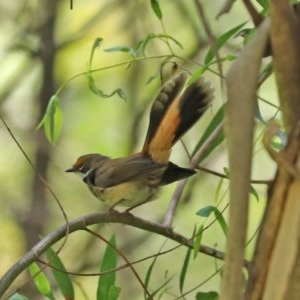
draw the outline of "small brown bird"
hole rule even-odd
[[[151,108],[150,119],[149,125],[144,145],[142,151],[126,157],[112,159],[107,156],[99,154],[89,154],[79,157],[73,166],[65,172],[75,172],[82,176],[83,180],[88,186],[91,192],[99,199],[112,208],[119,204],[133,208],[154,199],[160,187],[190,176],[196,173],[195,169],[186,168],[182,168],[169,161],[172,146],[188,131],[203,114],[209,106],[213,96],[213,90],[208,82],[205,82],[202,78],[188,86],[180,96],[178,96],[184,85],[188,75],[184,72],[174,77],[163,85]]]

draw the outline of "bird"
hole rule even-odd
[[[151,107],[148,129],[142,151],[130,155],[125,157],[115,158],[111,158],[105,155],[94,153],[83,155],[78,158],[71,168],[67,169],[66,172],[73,172],[79,174],[82,178],[83,182],[87,185],[92,194],[103,202],[112,210],[118,205],[126,207],[128,211],[134,208],[157,198],[161,187],[191,176],[195,174],[196,170],[189,168],[183,168],[170,161],[171,150],[174,145],[200,118],[211,104],[214,94],[214,90],[209,82],[205,80],[201,77],[187,86],[181,94],[188,76],[187,72],[181,72],[170,79],[161,87]]]

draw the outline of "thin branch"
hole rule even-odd
[[[174,216],[180,199],[184,188],[187,182],[187,179],[183,179],[185,180],[182,180],[178,183],[170,202],[169,206],[166,212],[164,220],[164,226],[169,227],[171,227],[173,222]],[[193,157],[190,163],[190,167],[194,169],[198,167],[198,164],[203,155],[206,150],[211,144],[223,129],[223,121],[211,134],[199,149],[195,155]]]
[[[64,246],[66,244],[68,236],[69,231],[68,224],[68,218],[66,213],[58,197],[55,193],[54,191],[45,179],[39,172],[38,170],[29,157],[26,152],[21,145],[4,119],[0,113],[0,119],[4,125],[8,132],[19,149],[22,153],[28,163],[35,173],[38,178],[53,197],[58,205],[65,221],[66,225],[66,233],[65,238],[61,245],[57,251],[56,253],[58,254]]]
[[[216,18],[218,19],[218,18],[224,14],[229,12],[233,5],[236,0],[226,0],[225,2],[218,13]]]
[[[208,37],[211,47],[212,50],[216,58],[217,62],[217,66],[219,71],[218,73],[220,77],[220,82],[222,88],[223,86],[223,70],[221,62],[221,60],[218,49],[216,37],[215,37],[211,28],[208,21],[207,14],[205,13],[203,8],[200,2],[200,0],[194,0],[196,11],[198,15],[206,34]]]
[[[0,297],[4,295],[4,294],[14,281],[32,262],[37,261],[42,254],[51,246],[65,237],[67,226],[70,234],[79,230],[85,230],[88,226],[100,223],[119,223],[124,224],[161,235],[166,237],[188,247],[193,248],[193,241],[175,232],[169,228],[153,222],[145,220],[128,213],[121,213],[114,211],[115,212],[97,213],[87,215],[74,220],[50,233],[39,242],[6,272],[0,281]],[[224,253],[213,248],[204,245],[200,245],[199,252],[222,260],[224,259]],[[248,261],[244,263],[248,266]]]
[[[207,173],[214,175],[221,178],[228,179],[228,180],[230,179],[227,175],[210,169],[200,166],[199,165],[196,169],[200,170]],[[274,180],[267,180],[251,179],[250,183],[255,184],[260,184],[264,185],[269,184]]]

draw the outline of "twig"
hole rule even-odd
[[[177,185],[173,195],[170,202],[169,206],[166,212],[163,224],[167,227],[171,227],[173,222],[174,216],[182,193],[187,181],[187,179],[185,179],[180,181]],[[207,148],[208,148],[218,135],[223,129],[223,122],[219,124],[219,125],[211,134],[199,149],[196,154],[195,154],[191,160],[190,165],[191,168],[197,168],[198,164],[200,160]]]
[[[30,166],[37,175],[39,179],[53,197],[58,205],[61,211],[66,224],[66,233],[65,238],[61,245],[57,251],[56,253],[58,254],[64,246],[66,244],[68,236],[69,231],[68,224],[68,218],[66,213],[64,209],[57,196],[51,187],[41,174],[39,172],[17,139],[13,133],[4,119],[0,113],[0,119],[3,123],[9,134],[12,138],[15,143],[22,153],[29,164]]]
[[[87,227],[94,224],[103,223],[119,223],[128,225],[161,235],[166,237],[188,247],[193,248],[193,241],[175,232],[169,228],[157,223],[151,222],[132,215],[129,213],[121,213],[114,211],[116,212],[98,213],[90,214],[71,221],[69,223],[62,226],[49,234],[39,242],[6,272],[0,281],[0,297],[4,295],[4,294],[14,281],[32,262],[37,261],[42,254],[51,246],[66,236],[66,227],[68,226],[70,234],[79,230],[86,230]],[[200,245],[199,252],[222,260],[224,259],[224,253],[213,248],[204,245]],[[245,262],[246,266],[249,262]]]
[[[205,167],[199,166],[195,169],[197,169],[204,172],[214,175],[221,178],[228,179],[229,181],[229,177],[225,174],[209,169]],[[274,180],[255,179],[251,179],[250,183],[255,184],[262,184],[264,185],[269,184]]]

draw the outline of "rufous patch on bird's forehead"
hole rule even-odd
[[[84,162],[84,157],[79,157],[76,161],[74,165],[73,166],[74,169],[78,170],[83,166]]]

